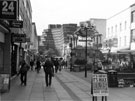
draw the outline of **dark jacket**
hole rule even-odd
[[[37,61],[36,63],[37,67],[35,68],[41,68],[41,64],[40,61]]]
[[[28,69],[29,71],[29,66],[25,63],[23,64],[22,65],[20,69],[19,74],[22,73],[20,74],[24,73],[27,73]]]
[[[54,60],[54,64],[55,66],[59,66],[59,64],[58,60]]]
[[[52,61],[48,60],[46,60],[45,64],[43,66],[45,73],[52,73],[53,71],[53,65]]]

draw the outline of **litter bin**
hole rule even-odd
[[[113,70],[109,70],[108,73],[108,86],[111,87],[118,87],[118,82],[117,71]]]

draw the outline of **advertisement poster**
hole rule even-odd
[[[93,96],[108,96],[109,95],[108,82],[107,78],[107,74],[93,74],[92,79],[92,84]]]

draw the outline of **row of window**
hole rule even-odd
[[[119,31],[120,33],[123,29],[126,30],[127,28],[127,21],[126,21],[122,24],[121,22],[118,27],[117,23],[114,28],[114,26],[113,26],[110,28],[108,28],[108,35],[110,35],[112,33],[117,33]],[[119,29],[118,30],[118,28],[119,28]]]
[[[122,32],[120,31],[128,29],[127,28],[127,21],[123,22],[125,23],[120,23],[118,27],[117,23],[114,28],[114,26],[113,26],[110,28],[108,28],[108,35],[111,33],[117,33],[118,31]],[[132,23],[135,22],[135,11],[131,12],[131,21]],[[118,28],[119,28],[119,29],[118,30]]]

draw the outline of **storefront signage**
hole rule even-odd
[[[108,96],[109,94],[108,85],[107,74],[93,74],[92,77],[92,84],[93,96]]]
[[[9,74],[0,74],[0,89],[1,93],[3,91],[9,91],[10,85],[9,81],[10,82],[9,80],[10,78],[9,79]]]
[[[30,38],[26,38],[26,42],[30,42]]]
[[[13,42],[24,43],[26,42],[26,34],[22,34],[14,33],[12,39]]]
[[[17,18],[17,14],[18,12],[17,7],[18,9],[17,4],[18,6],[17,0],[0,0],[0,19],[14,20],[18,19]]]
[[[11,21],[9,21],[9,26],[12,28],[23,28],[23,21],[13,20]]]

